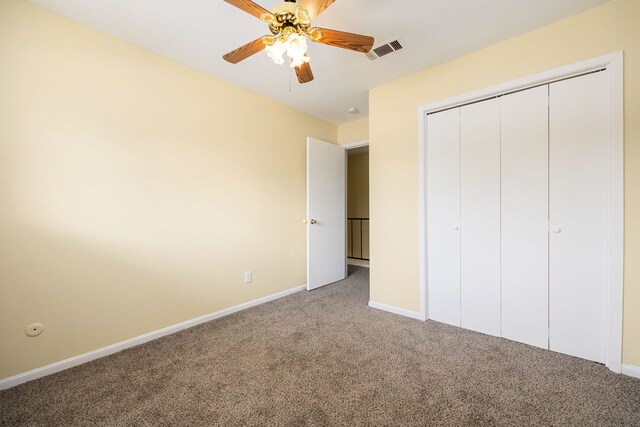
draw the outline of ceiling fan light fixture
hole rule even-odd
[[[284,64],[284,55],[286,54],[290,60],[292,68],[298,67],[310,61],[310,57],[306,54],[308,49],[306,37],[297,33],[288,33],[290,34],[272,38],[266,37],[262,38],[265,45],[265,51],[267,55],[272,61],[278,65]]]
[[[272,44],[265,47],[265,51],[267,55],[275,64],[280,65],[284,63],[283,55],[287,52],[287,48],[282,40],[278,37]]]
[[[308,48],[306,40],[306,37],[296,33],[292,33],[287,39],[285,43],[287,55],[292,59],[292,66],[300,66],[304,62],[309,62],[304,60]],[[294,63],[297,65],[293,65]]]

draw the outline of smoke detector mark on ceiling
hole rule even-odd
[[[373,48],[371,51],[366,54],[367,58],[372,61],[374,61],[385,56],[395,53],[404,48],[404,41],[398,37],[388,42]]]

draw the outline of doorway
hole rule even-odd
[[[307,229],[307,289],[311,290],[340,281],[348,276],[349,271],[369,267],[369,168],[368,141],[352,143],[345,146],[335,144],[309,137],[307,141],[307,215],[303,221]],[[351,198],[351,210],[346,206]]]
[[[347,235],[346,260],[347,264],[365,267],[370,267],[370,247],[369,232],[370,228],[369,205],[369,147],[368,140],[345,145],[347,158],[347,196],[346,229]]]

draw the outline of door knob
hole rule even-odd
[[[315,219],[311,219],[309,220],[305,219],[304,221],[303,219],[303,224],[317,224],[317,221]]]
[[[451,228],[455,231],[457,231],[461,228],[457,225],[455,225]]]
[[[562,231],[560,227],[556,226],[554,227],[552,227],[552,232],[555,233],[560,233]]]

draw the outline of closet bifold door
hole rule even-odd
[[[502,337],[542,348],[548,348],[548,85],[538,87],[501,97],[501,277]]]
[[[461,137],[461,313],[461,327],[500,337],[500,102],[498,98],[461,107],[460,121]]]
[[[606,316],[607,225],[608,183],[609,102],[606,70],[549,84],[549,150],[550,192],[549,277],[549,345],[552,350],[603,363],[606,356],[605,334]]]
[[[427,115],[427,238],[428,310],[430,319],[460,327],[460,237],[459,226],[460,204],[460,108]]]

